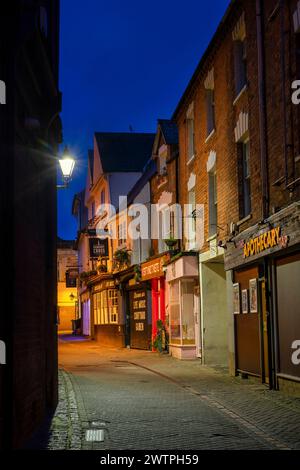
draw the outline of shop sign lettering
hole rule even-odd
[[[277,227],[264,233],[256,237],[251,239],[247,242],[244,242],[243,251],[244,249],[244,258],[248,258],[255,255],[259,254],[264,251],[277,246],[281,248],[287,247],[288,243],[288,236],[281,236],[281,227]]]
[[[141,267],[142,280],[148,280],[154,278],[160,277],[164,275],[163,268],[164,268],[164,264],[169,260],[169,256],[166,255],[158,259],[152,260],[143,264]]]

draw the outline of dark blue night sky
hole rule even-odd
[[[69,189],[58,192],[58,234],[63,238],[71,239],[76,237],[76,224],[71,212],[73,194],[85,187],[87,149],[92,146],[94,131],[129,131],[130,124],[136,132],[155,132],[157,118],[170,118],[180,98],[229,3],[229,0],[213,0],[209,1],[197,0],[138,0],[61,0],[60,88],[63,94],[63,109],[62,116],[64,143],[68,144],[76,158],[77,164],[72,182]]]

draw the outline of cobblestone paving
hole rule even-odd
[[[225,371],[202,366],[198,361],[181,361],[154,353],[130,350],[103,350],[93,342],[74,342],[66,340],[60,342],[60,401],[51,426],[48,449],[157,449],[161,450],[176,449],[211,449],[257,450],[262,449],[300,449],[300,399],[287,397],[278,392],[274,392],[254,381],[229,377]],[[104,433],[104,442],[86,442],[85,437],[87,429],[102,429]]]
[[[77,401],[75,396],[75,392],[72,383],[68,374],[62,370],[59,370],[59,403],[52,421],[49,435],[49,439],[47,447],[50,450],[61,450],[68,449],[77,450],[81,449],[82,435],[82,426],[79,418]]]

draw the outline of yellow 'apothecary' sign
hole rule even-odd
[[[251,256],[256,255],[266,250],[282,244],[282,238],[280,235],[280,227],[277,227],[249,240],[249,241],[244,243],[244,257],[247,258]]]

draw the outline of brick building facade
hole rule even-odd
[[[291,334],[300,336],[297,291],[293,283],[294,276],[299,280],[299,110],[291,102],[291,87],[299,69],[299,31],[298,2],[262,1],[236,1],[231,3],[173,115],[179,130],[180,204],[203,204],[204,214],[204,243],[185,241],[185,249],[199,253],[201,332],[201,355],[204,363],[228,363],[233,374],[238,372],[256,375],[274,387],[282,385],[284,379],[297,381],[297,369],[288,358],[292,355]],[[270,239],[258,253],[252,246],[262,241],[261,236]],[[283,305],[286,298],[289,298],[290,319]],[[284,272],[289,273],[289,285],[283,282]],[[195,208],[195,223],[203,213]],[[244,248],[251,244],[249,254]],[[186,224],[191,225],[190,220],[185,220]]]
[[[158,331],[158,321],[161,321],[163,325],[169,327],[168,310],[168,302],[165,278],[164,265],[170,259],[169,248],[165,240],[170,240],[170,244],[174,238],[174,249],[177,245],[175,231],[175,214],[170,213],[171,217],[163,215],[165,210],[178,202],[178,186],[179,182],[178,165],[178,134],[176,124],[169,120],[159,119],[154,143],[152,151],[152,158],[155,164],[155,171],[150,180],[150,197],[152,208],[150,216],[150,228],[151,248],[148,260],[141,265],[141,280],[150,282],[151,288],[152,344],[153,345]],[[164,220],[169,220],[168,226],[164,226]]]

